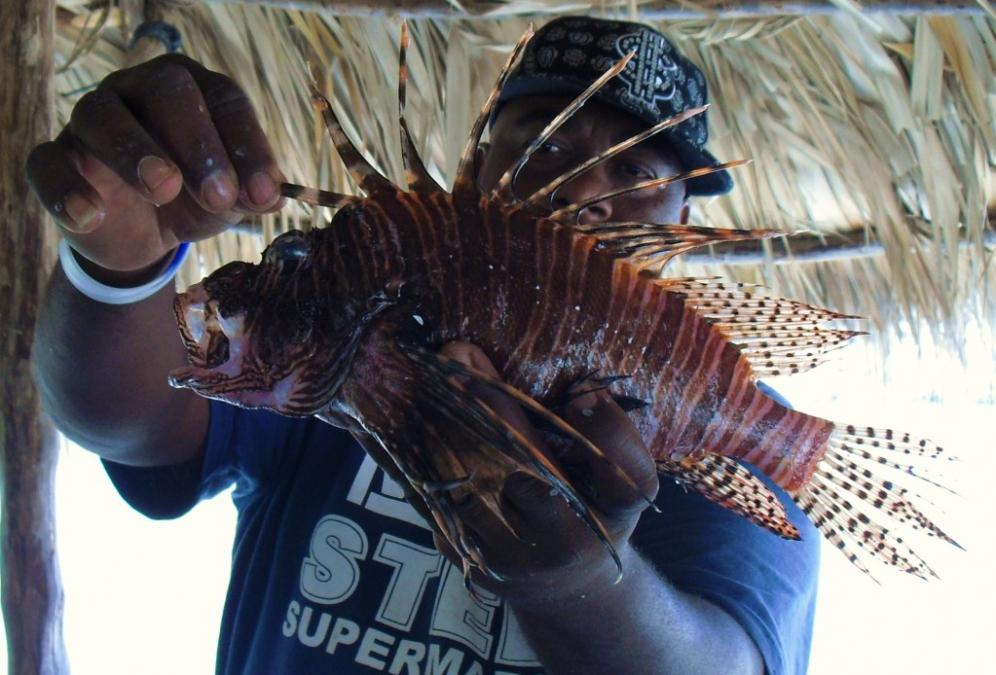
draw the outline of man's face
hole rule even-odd
[[[520,173],[515,185],[515,195],[524,198],[585,160],[646,129],[648,124],[635,117],[599,101],[590,100],[535,152]],[[561,187],[555,194],[552,207],[558,208],[648,180],[678,174],[683,169],[661,136],[650,139],[594,167]],[[504,105],[492,129],[490,146],[481,162],[479,180],[484,189],[492,188],[507,168],[517,160],[528,145],[555,115],[573,99],[565,96],[534,96],[516,99]],[[651,223],[685,223],[688,216],[684,184],[680,182],[639,191],[594,204],[580,212],[580,223],[632,221]]]

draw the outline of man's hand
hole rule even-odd
[[[552,493],[549,486],[524,474],[513,474],[504,487],[505,516],[521,538],[514,536],[485,506],[472,500],[459,508],[459,518],[477,534],[485,561],[505,580],[497,581],[476,573],[473,580],[518,607],[575,597],[615,581],[618,571],[607,549],[561,497]],[[591,456],[590,450],[566,443],[561,448],[546,448],[540,434],[529,423],[518,404],[486,387],[473,390],[510,424],[554,457],[606,528],[615,547],[625,561],[630,555],[628,540],[647,503],[643,496],[654,497],[658,487],[656,468],[639,435],[620,407],[604,391],[582,395],[567,406],[566,421],[588,438],[641,489],[638,493],[607,463]],[[467,343],[454,342],[443,347],[442,353],[476,369],[498,377],[495,368],[480,349]],[[363,442],[377,461],[406,488],[403,478],[374,442]],[[457,555],[438,534],[435,542],[440,551],[456,564],[461,564]],[[409,495],[414,505],[426,516],[425,507],[417,496]]]
[[[154,276],[163,258],[182,241],[194,241],[212,236],[241,220],[243,213],[263,213],[280,208],[279,183],[284,180],[246,94],[227,76],[208,70],[188,57],[169,55],[112,74],[76,104],[69,123],[55,140],[35,147],[27,162],[29,182],[75,250],[92,263],[86,271],[109,283],[139,283],[148,275]]]

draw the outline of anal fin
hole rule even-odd
[[[695,492],[786,539],[798,540],[801,536],[788,517],[783,504],[767,486],[736,459],[719,455],[709,454],[696,460],[658,460],[658,471],[669,475],[687,490]]]

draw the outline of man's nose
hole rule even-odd
[[[560,209],[573,204],[582,204],[611,191],[611,187],[601,175],[601,167],[596,167],[576,177],[561,187],[557,192],[552,204],[555,209]],[[590,224],[608,221],[612,213],[611,200],[601,200],[588,205],[578,213],[578,222],[585,224]]]

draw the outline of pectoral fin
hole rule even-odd
[[[471,498],[482,504],[515,536],[519,536],[507,515],[502,500],[502,490],[508,477],[516,473],[524,473],[550,486],[551,491],[564,499],[608,550],[621,572],[621,562],[600,519],[579,494],[563,471],[532,441],[502,418],[487,402],[470,390],[472,384],[498,388],[518,402],[528,401],[532,408],[543,410],[559,429],[573,438],[584,438],[574,429],[524,394],[454,360],[420,348],[403,346],[401,350],[408,364],[411,386],[388,402],[378,393],[379,406],[385,410],[403,411],[403,414],[363,415],[369,426],[367,431],[375,436],[431,512],[436,529],[465,562],[465,571],[476,568],[493,577],[497,576],[484,559],[475,535],[460,519],[460,510]]]

